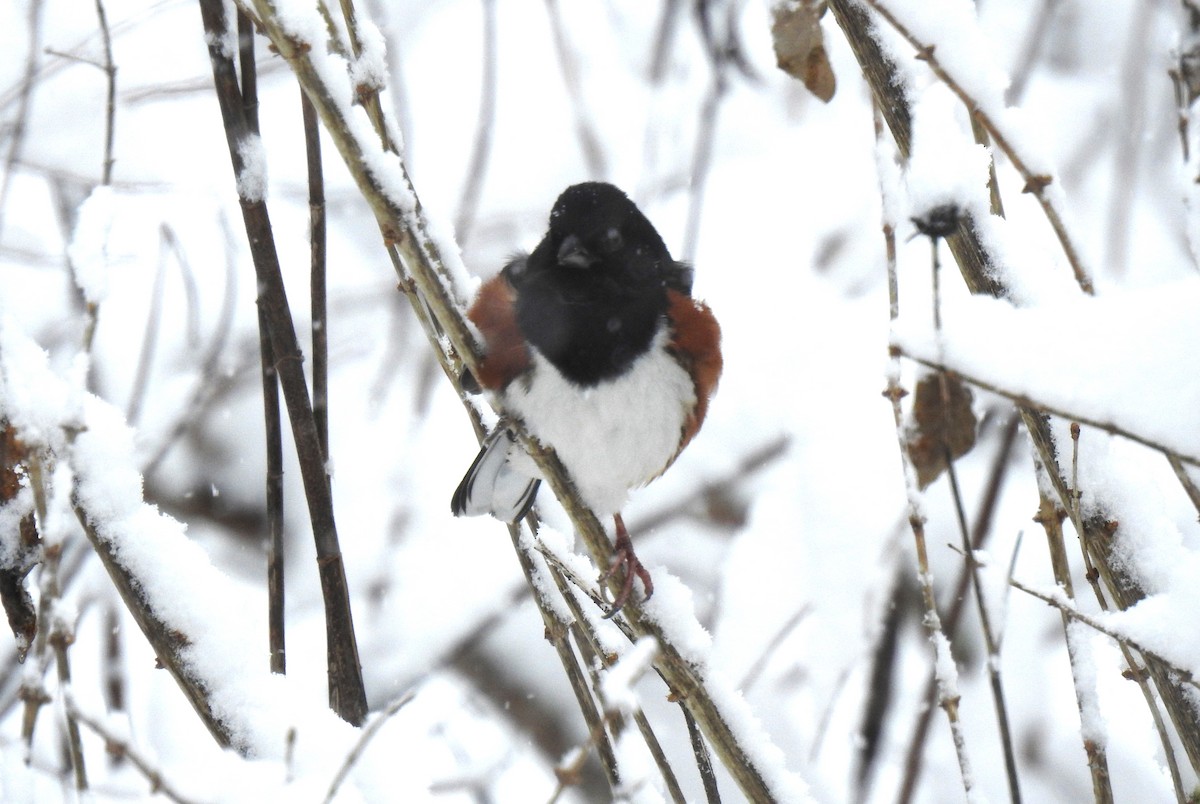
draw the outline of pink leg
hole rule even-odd
[[[620,590],[613,600],[613,607],[607,617],[612,617],[622,608],[632,595],[635,577],[641,579],[645,589],[645,599],[649,599],[653,593],[653,585],[650,575],[635,554],[630,537],[620,514],[615,514],[614,519],[616,531],[613,559],[609,569],[600,579],[602,583],[615,575],[620,568],[624,571]]]

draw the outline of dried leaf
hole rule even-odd
[[[773,11],[772,34],[778,67],[803,82],[807,89],[824,102],[831,100],[836,91],[836,79],[823,42],[823,36],[819,21],[824,6],[813,0],[802,0],[795,2],[778,4]]]
[[[37,628],[36,610],[32,599],[25,586],[25,576],[21,571],[0,568],[0,598],[10,627],[16,640],[18,662],[23,662],[26,654],[35,637]]]
[[[921,379],[916,388],[913,406],[913,424],[907,432],[908,448],[917,473],[918,486],[923,490],[947,469],[947,453],[952,460],[965,455],[975,445],[977,420],[972,407],[972,394],[968,386],[960,379],[952,375],[931,373]]]

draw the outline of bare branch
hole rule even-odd
[[[949,372],[970,384],[1009,399],[1019,405],[1045,415],[1052,415],[1097,428],[1113,435],[1120,436],[1160,452],[1183,463],[1193,466],[1200,466],[1200,457],[1178,452],[1168,445],[1152,438],[1134,433],[1117,424],[1043,403],[1020,392],[1013,391],[940,362],[915,355],[898,345],[893,345],[894,349],[904,356],[931,369]]]
[[[65,699],[67,712],[75,719],[103,738],[109,753],[127,758],[150,783],[152,793],[159,793],[177,804],[194,804],[196,800],[185,796],[177,790],[157,768],[127,741],[117,736],[98,720],[83,712],[76,703],[73,696],[68,694]]]

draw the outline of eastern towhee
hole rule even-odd
[[[486,342],[478,378],[463,377],[499,395],[505,410],[521,419],[533,437],[554,449],[584,501],[597,515],[614,516],[616,553],[606,578],[623,566],[626,574],[613,606],[618,609],[630,596],[635,575],[643,581],[647,598],[653,591],[651,578],[636,556],[620,513],[630,490],[650,482],[665,471],[699,430],[721,373],[720,329],[709,307],[691,297],[692,269],[672,258],[655,228],[626,195],[611,184],[592,182],[570,186],[558,198],[550,214],[548,232],[530,254],[517,256],[481,288],[468,314]],[[540,482],[537,467],[506,428],[500,425],[488,438],[451,499],[454,515],[490,514],[506,522],[517,522],[531,507]]]

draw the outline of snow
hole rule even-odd
[[[1075,620],[1069,620],[1066,625],[1071,656],[1071,666],[1080,706],[1081,737],[1102,749],[1107,745],[1107,726],[1097,698],[1097,669],[1091,643],[1096,637],[1094,631]]]
[[[249,202],[260,202],[266,200],[267,183],[267,160],[261,136],[254,134],[248,134],[238,144],[239,156],[244,164],[236,178],[238,197]]]
[[[986,199],[986,187],[988,179],[988,151],[971,139],[969,125],[959,102],[944,85],[934,84],[921,92],[913,107],[912,151],[904,176],[913,217],[923,217],[939,206],[952,204],[965,213],[969,211],[979,218],[987,215],[987,206],[980,201]],[[955,132],[958,136],[948,136],[946,131]]]
[[[1200,427],[1188,424],[1200,409],[1200,332],[1194,313],[1200,303],[1200,279],[1189,278],[1148,288],[1107,291],[1097,298],[1084,297],[1020,308],[1001,300],[962,296],[944,300],[942,341],[938,341],[927,320],[903,313],[895,328],[895,340],[910,356],[937,362],[939,351],[947,367],[1019,398],[1036,398],[1052,409],[1086,421],[1112,425],[1143,440],[1170,449],[1193,462],[1200,461]],[[1069,354],[1070,360],[1046,360],[1046,344],[1055,344]],[[1128,371],[1112,372],[1112,365],[1130,366]]]
[[[909,591],[915,582],[905,489],[886,384],[913,389],[914,360],[889,361],[889,343],[1084,420],[1078,467],[1083,510],[1117,521],[1116,556],[1148,596],[1129,612],[1101,615],[1091,601],[1070,523],[1065,534],[1080,609],[1195,675],[1200,671],[1196,513],[1160,452],[1086,424],[1100,422],[1197,458],[1195,212],[1196,125],[1185,164],[1168,75],[1182,15],[1176,6],[1059,4],[1043,25],[1034,61],[1024,62],[1041,1],[880,0],[934,51],[1033,168],[1055,176],[1047,191],[1096,277],[1097,298],[1083,299],[1040,207],[1003,154],[996,161],[1007,219],[987,215],[986,154],[973,140],[964,107],[881,22],[915,111],[912,161],[897,165],[887,133],[875,144],[868,94],[831,13],[821,19],[839,94],[826,106],[774,68],[767,4],[733,4],[741,45],[756,78],[732,77],[719,114],[696,254],[696,290],[722,322],[726,372],[702,432],[664,476],[632,495],[622,513],[657,589],[645,608],[708,687],[781,800],[894,801],[933,651]],[[101,190],[105,92],[95,18],[47,0],[27,133],[0,220],[0,411],[46,459],[50,490],[43,539],[66,550],[61,618],[73,624],[71,693],[80,707],[126,737],[181,791],[200,801],[320,800],[360,733],[325,711],[324,621],[299,473],[285,439],[288,677],[266,673],[262,433],[253,273],[240,220],[195,6],[108,1],[118,72],[114,186]],[[396,282],[374,218],[327,137],[333,494],[371,708],[412,690],[415,699],[380,729],[341,790],[341,801],[550,800],[559,759],[572,748],[595,752],[502,525],[450,518],[448,498],[478,446]],[[649,85],[662,4],[555,4],[582,96],[570,98],[544,2],[497,0],[497,110],[473,235],[461,253],[452,232],[479,111],[482,4],[468,0],[360,5],[360,58],[327,54],[327,39],[350,51],[336,8],[333,33],[308,0],[279,0],[284,25],[309,54],[393,205],[410,217],[419,206],[456,303],[543,233],[551,202],[567,184],[604,177],[630,192],[676,254],[682,253],[698,121],[713,75],[693,16],[680,16],[660,82]],[[1027,801],[1084,801],[1091,793],[1060,613],[1018,592],[991,612],[1004,634],[1003,670],[1015,740],[1041,762],[1017,756]],[[252,145],[256,197],[267,198],[298,332],[307,331],[308,207],[295,78],[259,37],[261,140]],[[1117,801],[1172,798],[1153,724],[1112,640],[1075,625],[1076,664],[1097,692],[1085,708],[1083,735],[1104,738]],[[252,757],[218,749],[117,598],[69,506],[75,485],[102,533],[193,645],[185,656]],[[0,800],[67,801],[55,708],[45,708],[26,765],[13,682],[25,676],[61,698],[52,666],[45,680],[0,639]],[[932,333],[928,240],[914,237],[909,218],[946,201],[972,212],[1009,301],[970,299],[943,248],[941,338]],[[953,670],[976,796],[1007,795],[971,597],[963,623],[938,654],[945,678]],[[988,542],[987,599],[998,600],[1018,532],[1026,533],[1015,576],[1052,585],[1045,546],[1029,531],[1039,480],[1020,438],[1002,480]],[[546,492],[538,541],[522,532],[536,584],[563,623],[573,616],[549,577],[539,545],[589,587],[599,575]],[[704,799],[677,703],[651,673],[619,685],[650,719],[690,801]],[[940,480],[919,496],[939,606],[964,564],[948,490]],[[980,444],[957,464],[971,524],[990,481],[1004,398],[979,389]],[[871,788],[856,789],[862,728],[880,641],[899,622]],[[962,800],[963,785],[944,715],[935,711],[915,802]],[[151,784],[127,766],[108,765],[100,738],[83,732],[96,801],[149,800]],[[631,727],[615,745],[634,796],[661,797],[662,781]],[[880,219],[897,224],[900,319],[890,333]],[[604,654],[639,652],[588,598],[576,595]],[[383,150],[355,90],[380,85],[388,129],[405,158]],[[0,41],[16,54],[30,49],[24,6],[1,10]],[[611,797],[593,755],[564,802]],[[0,64],[0,107],[15,114],[23,64]],[[13,522],[33,504],[28,487],[0,515],[0,538],[11,552]],[[138,358],[153,305],[159,317],[144,388],[135,388]],[[82,299],[100,306],[92,354],[81,355]],[[575,126],[594,132],[604,176],[592,175]],[[111,672],[125,680],[126,709],[110,710],[102,682]],[[1061,466],[1070,466],[1068,420],[1053,420]],[[116,612],[121,658],[108,660],[109,610]],[[724,799],[739,798],[734,781],[717,769]],[[40,599],[42,574],[35,566],[26,586]],[[122,414],[141,399],[134,431]]]
[[[108,248],[109,234],[113,224],[115,197],[111,186],[100,185],[95,187],[77,211],[77,220],[68,251],[74,271],[75,279],[85,298],[90,303],[97,304],[103,301],[108,291]]]
[[[634,713],[640,706],[637,695],[633,689],[634,684],[650,669],[658,651],[658,641],[650,636],[639,638],[629,649],[619,656],[617,662],[604,672],[601,683],[601,693],[608,709],[628,715]]]

